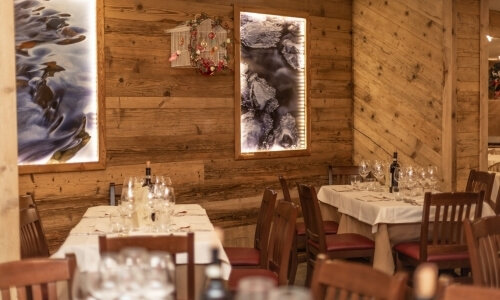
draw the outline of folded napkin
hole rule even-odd
[[[388,201],[392,199],[381,194],[366,194],[368,195],[363,195],[355,198],[358,200],[366,202],[371,202]]]
[[[349,185],[333,185],[329,187],[336,192],[347,192],[356,190],[353,187]]]
[[[108,217],[110,216],[112,212],[116,212],[117,211],[117,207],[111,206],[94,206],[96,207],[91,207],[87,209],[87,210],[83,216],[83,218],[99,218]]]

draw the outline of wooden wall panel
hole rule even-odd
[[[442,64],[438,62],[441,56],[440,48],[435,45],[441,31],[438,20],[431,18],[416,8],[408,7],[399,2],[371,1],[355,1],[353,7],[353,52],[354,100],[354,126],[356,131],[369,130],[359,136],[367,135],[373,144],[368,147],[366,141],[354,139],[355,160],[365,157],[389,160],[394,150],[398,149],[402,161],[408,161],[405,157],[413,159],[424,165],[429,162],[436,164],[440,158],[435,152],[440,150],[441,94],[442,76]],[[420,145],[426,145],[431,151],[418,152]]]
[[[226,231],[226,244],[251,246],[255,222],[263,191],[268,185],[279,191],[278,173],[286,176],[292,185],[297,181],[308,182],[319,186],[327,182],[327,164],[348,165],[352,163],[352,69],[351,0],[332,0],[310,1],[288,0],[266,1],[259,0],[243,1],[219,0],[188,1],[182,0],[105,0],[104,29],[105,64],[101,66],[105,71],[107,169],[98,171],[20,175],[20,193],[34,192],[42,215],[52,251],[56,250],[70,230],[89,206],[107,203],[109,182],[121,183],[126,176],[143,174],[145,160],[152,161],[152,174],[168,174],[175,183],[178,203],[199,203],[206,207],[209,215],[216,225],[224,227]],[[193,68],[171,68],[168,59],[170,55],[170,35],[164,32],[202,12],[212,16],[222,16],[229,27],[233,28],[233,4],[241,4],[306,12],[310,13],[311,34],[309,103],[311,110],[311,156],[299,157],[235,161],[234,156],[234,74],[201,77]],[[296,190],[292,188],[292,194],[296,199]]]
[[[432,164],[442,167],[443,155],[443,132],[452,133],[443,127],[444,105],[443,92],[445,76],[449,72],[456,72],[456,91],[457,103],[454,109],[457,121],[456,145],[444,144],[448,147],[456,147],[457,156],[456,169],[458,186],[462,185],[470,168],[478,167],[479,149],[479,27],[479,0],[474,1],[460,0],[452,2],[456,16],[456,50],[450,48],[452,55],[456,55],[457,70],[444,68],[446,58],[444,48],[450,46],[445,44],[444,12],[452,14],[448,7],[444,7],[442,1],[409,1],[358,0],[353,2],[353,28],[354,136],[354,161],[364,158],[388,160],[394,150],[398,150],[400,160],[406,163],[426,166]]]

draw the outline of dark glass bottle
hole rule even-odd
[[[398,186],[398,182],[395,180],[394,176],[394,172],[396,168],[400,166],[397,160],[397,152],[394,152],[393,155],[393,161],[390,166],[390,182],[389,180],[390,188],[389,186],[391,194],[393,192],[393,188],[394,186]]]
[[[150,161],[147,161],[146,164],[145,178],[143,183],[143,187],[147,186],[151,186],[152,185],[151,172]]]
[[[206,267],[205,271],[206,279],[206,283],[201,298],[203,300],[230,300],[231,298],[230,293],[227,288],[225,282],[222,277],[222,273],[220,261],[218,257],[218,248],[214,247],[212,250],[212,260],[211,264]]]

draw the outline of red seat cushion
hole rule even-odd
[[[326,235],[326,250],[329,251],[353,250],[372,249],[375,247],[375,243],[370,239],[358,234],[350,233],[343,233],[345,234],[340,234]],[[319,248],[319,245],[309,240],[307,243],[316,248]]]
[[[337,233],[339,224],[337,222],[333,221],[324,221],[324,228],[325,234],[335,234]],[[305,227],[305,223],[303,222],[296,222],[296,234],[300,236],[305,236],[306,229]]]
[[[278,276],[274,273],[266,269],[236,269],[232,268],[228,281],[228,287],[230,291],[237,291],[238,287],[238,283],[242,278],[252,276],[262,276],[270,279],[274,282],[276,287],[278,284]]]
[[[412,258],[416,260],[420,260],[420,242],[407,242],[405,243],[401,243],[394,246],[394,250],[404,255]],[[426,262],[434,262],[454,260],[458,260],[469,259],[469,255],[468,251],[464,251],[466,252],[448,253],[444,254],[428,255]]]
[[[331,234],[337,234],[339,225],[337,222],[333,221],[324,221],[324,230],[326,235]]]
[[[228,258],[231,265],[236,266],[260,266],[260,251],[254,248],[246,247],[224,247],[224,251],[226,252]]]

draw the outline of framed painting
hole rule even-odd
[[[308,34],[309,26],[307,14],[302,13],[242,6],[235,5],[235,122],[235,159],[248,159],[310,155],[310,129],[308,98]]]
[[[44,1],[14,0],[15,24],[17,103],[18,137],[18,165],[20,174],[101,169],[105,167],[103,73],[102,63],[103,59],[103,1],[93,0],[48,0]]]

